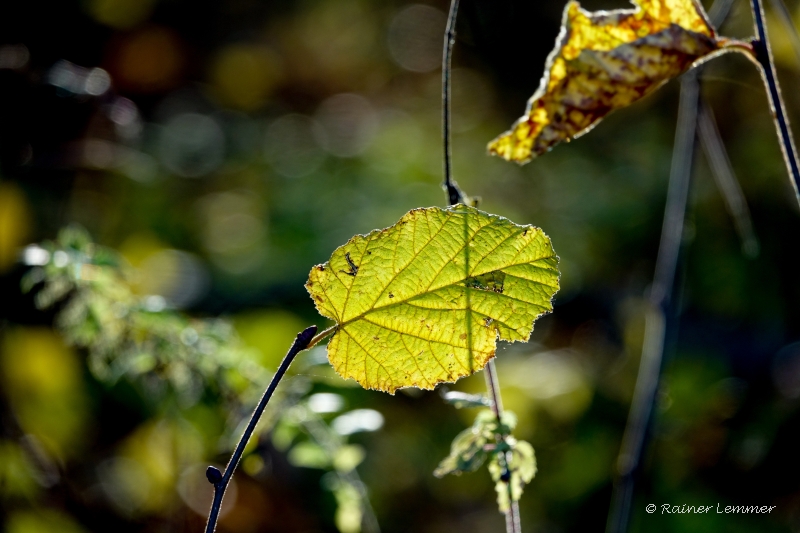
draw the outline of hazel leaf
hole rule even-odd
[[[328,358],[340,376],[354,379],[364,387],[392,393],[402,387],[434,388],[438,383],[456,380],[480,370],[495,354],[497,340],[527,341],[538,317],[552,310],[552,298],[559,287],[558,259],[547,236],[538,227],[517,225],[502,217],[491,215],[464,204],[446,208],[413,209],[391,227],[355,237],[333,252],[329,261],[312,269],[306,286],[319,312],[337,323],[335,332],[328,345]]]
[[[488,147],[491,154],[522,164],[548,151],[558,143],[576,138],[592,129],[601,119],[614,110],[628,106],[695,65],[728,50],[748,51],[752,48],[746,43],[718,36],[698,0],[631,0],[636,8],[594,12],[583,11],[578,2],[570,1],[565,8],[561,30],[554,49],[548,57],[539,87],[528,103],[526,113],[506,132],[491,142]]]

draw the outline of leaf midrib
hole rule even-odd
[[[362,313],[348,320],[339,322],[338,326],[342,327],[362,319],[373,312],[407,304],[413,299],[426,294],[450,287],[456,286],[464,282],[469,276],[452,283],[439,287],[433,291],[424,291],[402,300],[379,306],[374,306]],[[499,297],[505,297],[519,301],[529,305],[534,305],[538,307],[546,307],[542,305],[534,302],[529,302],[500,293],[492,293]],[[557,288],[557,286],[550,285],[516,276],[504,272],[506,275],[523,279],[528,282],[552,288]],[[506,268],[517,266],[532,264],[532,262],[524,262],[507,265],[497,270],[502,271]],[[555,254],[543,257],[536,260],[536,262],[554,257]],[[472,290],[478,292],[478,290],[465,287],[466,290]],[[471,307],[467,309],[474,311]]]

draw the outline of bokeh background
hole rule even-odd
[[[202,475],[206,464],[223,464],[246,416],[296,333],[312,322],[324,327],[303,287],[308,271],[353,235],[391,224],[411,208],[441,204],[440,57],[447,2],[388,0],[8,0],[0,6],[0,520],[8,533],[115,531],[200,531],[212,490]],[[520,418],[516,435],[534,444],[540,471],[520,502],[524,531],[553,533],[604,529],[618,451],[641,353],[647,290],[652,278],[667,187],[678,100],[677,82],[604,121],[595,131],[520,168],[486,155],[485,145],[522,113],[558,32],[563,2],[462,0],[453,75],[454,177],[483,209],[544,228],[561,259],[562,283],[553,314],[539,320],[530,343],[501,348],[497,361],[505,405]],[[759,75],[745,58],[731,54],[711,62],[700,77],[749,205],[761,253],[747,257],[704,156],[697,157],[663,384],[631,527],[633,531],[800,531],[800,257],[800,213],[785,172]],[[456,434],[472,423],[476,411],[447,406],[437,392],[402,391],[393,397],[355,387],[332,374],[322,346],[300,357],[249,450],[226,501],[220,532],[490,532],[504,528],[487,471],[439,480],[431,474]],[[770,30],[791,119],[800,125],[800,67],[785,29],[770,15]],[[646,515],[645,504],[777,505],[769,516]],[[748,2],[737,0],[722,32],[742,39],[752,33]],[[470,393],[484,390],[479,374],[449,387]],[[623,7],[622,0],[590,0],[590,9]],[[800,3],[788,4],[800,23]]]

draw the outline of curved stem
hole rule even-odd
[[[269,385],[254,411],[247,426],[240,439],[225,469],[224,474],[211,465],[206,472],[207,479],[214,485],[214,497],[205,531],[207,533],[213,533],[216,527],[223,498],[226,489],[243,453],[244,449],[252,434],[263,412],[274,392],[278,384],[288,369],[296,355],[308,347],[317,330],[317,326],[310,326],[298,335],[273,377]]]
[[[754,53],[755,58],[761,68],[762,77],[766,86],[774,123],[777,131],[784,160],[799,204],[800,202],[800,167],[798,163],[797,150],[795,146],[775,70],[773,57],[767,35],[767,31],[762,0],[751,0],[754,22],[757,38],[753,43]]]

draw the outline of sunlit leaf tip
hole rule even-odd
[[[528,103],[526,113],[506,132],[491,142],[488,147],[490,153],[522,165],[561,142],[573,139],[587,132],[611,111],[630,105],[696,64],[727,50],[748,50],[749,44],[718,36],[699,3],[693,0],[631,0],[636,8],[594,12],[583,11],[578,2],[570,1],[565,8],[561,30],[554,50],[549,55],[539,87]]]
[[[469,206],[459,205],[445,209],[429,208],[412,210],[391,227],[356,236],[335,251],[328,262],[313,268],[306,286],[319,312],[337,322],[336,330],[328,345],[328,359],[342,377],[354,379],[364,387],[392,393],[402,387],[434,388],[439,382],[451,382],[480,370],[495,354],[497,340],[527,341],[538,317],[552,310],[552,299],[559,286],[558,259],[547,236],[538,227],[517,225],[502,217],[488,214]]]

